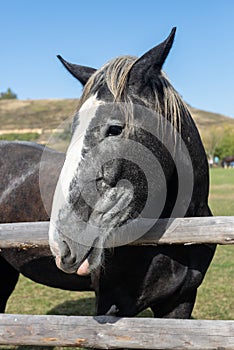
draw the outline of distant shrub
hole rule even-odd
[[[1,92],[0,95],[0,100],[3,99],[17,99],[17,96],[9,87],[6,92]]]
[[[0,140],[13,141],[36,141],[39,137],[40,136],[39,134],[34,132],[30,133],[30,132],[28,133],[13,133],[0,135]]]

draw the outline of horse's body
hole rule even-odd
[[[44,150],[43,146],[34,143],[26,142],[14,142],[0,141],[0,223],[37,221],[45,221],[49,220],[53,194],[58,176],[64,160],[64,154],[48,149],[46,151],[47,155],[46,160],[41,162],[41,158]],[[16,284],[20,273],[33,280],[39,283],[50,286],[70,290],[90,290],[90,279],[72,275],[68,275],[57,268],[52,257],[49,249],[40,249],[32,248],[27,250],[21,249],[1,249],[0,256],[0,312],[4,312],[6,303]],[[41,192],[45,193],[43,198],[47,201],[43,203],[41,196]],[[39,168],[40,170],[40,187],[39,184]]]
[[[69,63],[59,57],[65,67],[85,86],[78,111],[74,119],[72,138],[56,189],[53,204],[49,233],[51,249],[56,258],[57,266],[66,272],[81,275],[91,274],[97,297],[97,314],[111,313],[119,316],[132,316],[150,306],[157,317],[168,317],[189,318],[193,309],[197,290],[203,279],[214,253],[215,245],[150,246],[132,247],[123,245],[141,236],[156,223],[157,218],[207,216],[212,215],[208,206],[209,177],[206,155],[198,131],[186,106],[161,70],[173,42],[175,29],[167,39],[138,59],[130,56],[121,57],[111,61],[98,70]],[[150,225],[141,233],[142,218]]]
[[[231,163],[234,163],[234,156],[228,156],[224,158],[223,159],[221,163],[222,167],[229,167]]]

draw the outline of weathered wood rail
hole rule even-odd
[[[234,321],[185,320],[167,319],[139,318],[119,318],[108,316],[89,317],[83,316],[47,316],[25,315],[0,315],[0,344],[55,346],[71,346],[106,349],[119,348],[158,349],[172,349],[203,350],[224,349],[229,350],[234,349]]]
[[[188,350],[234,350],[234,320],[217,321],[202,320],[155,319],[151,318],[119,318],[108,316],[89,317],[83,316],[51,316],[1,314],[0,319],[0,345],[10,345],[68,346],[106,349],[117,348],[141,349]],[[137,245],[144,244],[150,245],[161,244],[192,244],[201,243],[234,244],[234,216],[232,217],[208,217],[159,220],[156,228],[131,244]],[[48,222],[0,224],[0,249],[8,249],[17,248],[22,249],[48,247]],[[138,223],[144,228],[145,222]]]
[[[159,220],[155,229],[148,232],[143,236],[130,245],[137,245],[174,244],[192,244],[199,243],[234,244],[234,216],[230,216],[228,217],[201,217],[189,218],[161,219]],[[48,234],[49,222],[28,222],[26,223],[20,223],[0,224],[0,248],[29,247],[44,246],[48,246]],[[142,232],[143,231],[149,220],[146,221],[142,220],[138,223],[142,226]]]

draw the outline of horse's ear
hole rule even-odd
[[[57,57],[65,67],[74,77],[80,81],[82,85],[85,85],[90,77],[96,70],[96,69],[90,67],[84,66],[79,65],[70,63],[65,60],[59,55],[57,55]]]
[[[159,74],[172,46],[174,40],[176,29],[176,27],[174,27],[166,40],[161,43],[147,52],[136,61],[133,65],[130,71],[129,76],[129,84],[137,82],[139,79],[144,78],[145,81],[147,81],[147,77],[151,78],[151,73],[153,76],[155,72]]]

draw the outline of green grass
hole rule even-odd
[[[37,284],[20,275],[20,279],[14,292],[8,301],[7,313],[16,313],[35,314],[35,312],[41,315],[45,314],[66,315],[93,315],[95,310],[95,303],[94,292],[75,292],[65,291]]]
[[[234,319],[234,306],[233,287],[234,265],[234,259],[233,254],[234,250],[234,246],[218,246],[215,256],[202,284],[199,289],[195,307],[193,313],[193,317],[197,319],[219,319],[223,320],[228,319]]]
[[[216,253],[209,269],[201,286],[198,291],[198,295],[193,315],[195,318],[210,319],[234,319],[234,306],[233,287],[234,265],[234,245],[228,246],[218,246]],[[214,215],[219,216],[234,216],[234,169],[229,169],[215,168],[210,170],[210,189],[209,204]]]
[[[4,134],[0,135],[0,140],[13,141],[35,141],[41,136],[37,133],[33,132],[30,132],[26,133],[14,133]]]
[[[219,168],[215,168],[211,169],[210,176],[210,180],[211,184],[209,202],[213,215],[228,216],[234,216],[234,168],[225,169]]]
[[[37,284],[21,276],[16,288],[9,300],[6,311],[9,313],[42,314],[77,315],[93,315],[95,308],[94,292],[72,292],[55,289]],[[202,285],[199,289],[195,307],[193,313],[193,317],[197,319],[234,319],[234,306],[233,287],[234,265],[234,246],[219,246]],[[234,169],[211,169],[211,180],[210,203],[214,215],[234,215]],[[48,349],[44,347],[21,346],[17,347],[11,346],[0,346],[0,349],[31,350]],[[141,316],[147,317],[151,317],[150,311],[146,310]],[[53,349],[72,349],[74,348],[60,348],[57,347]]]

